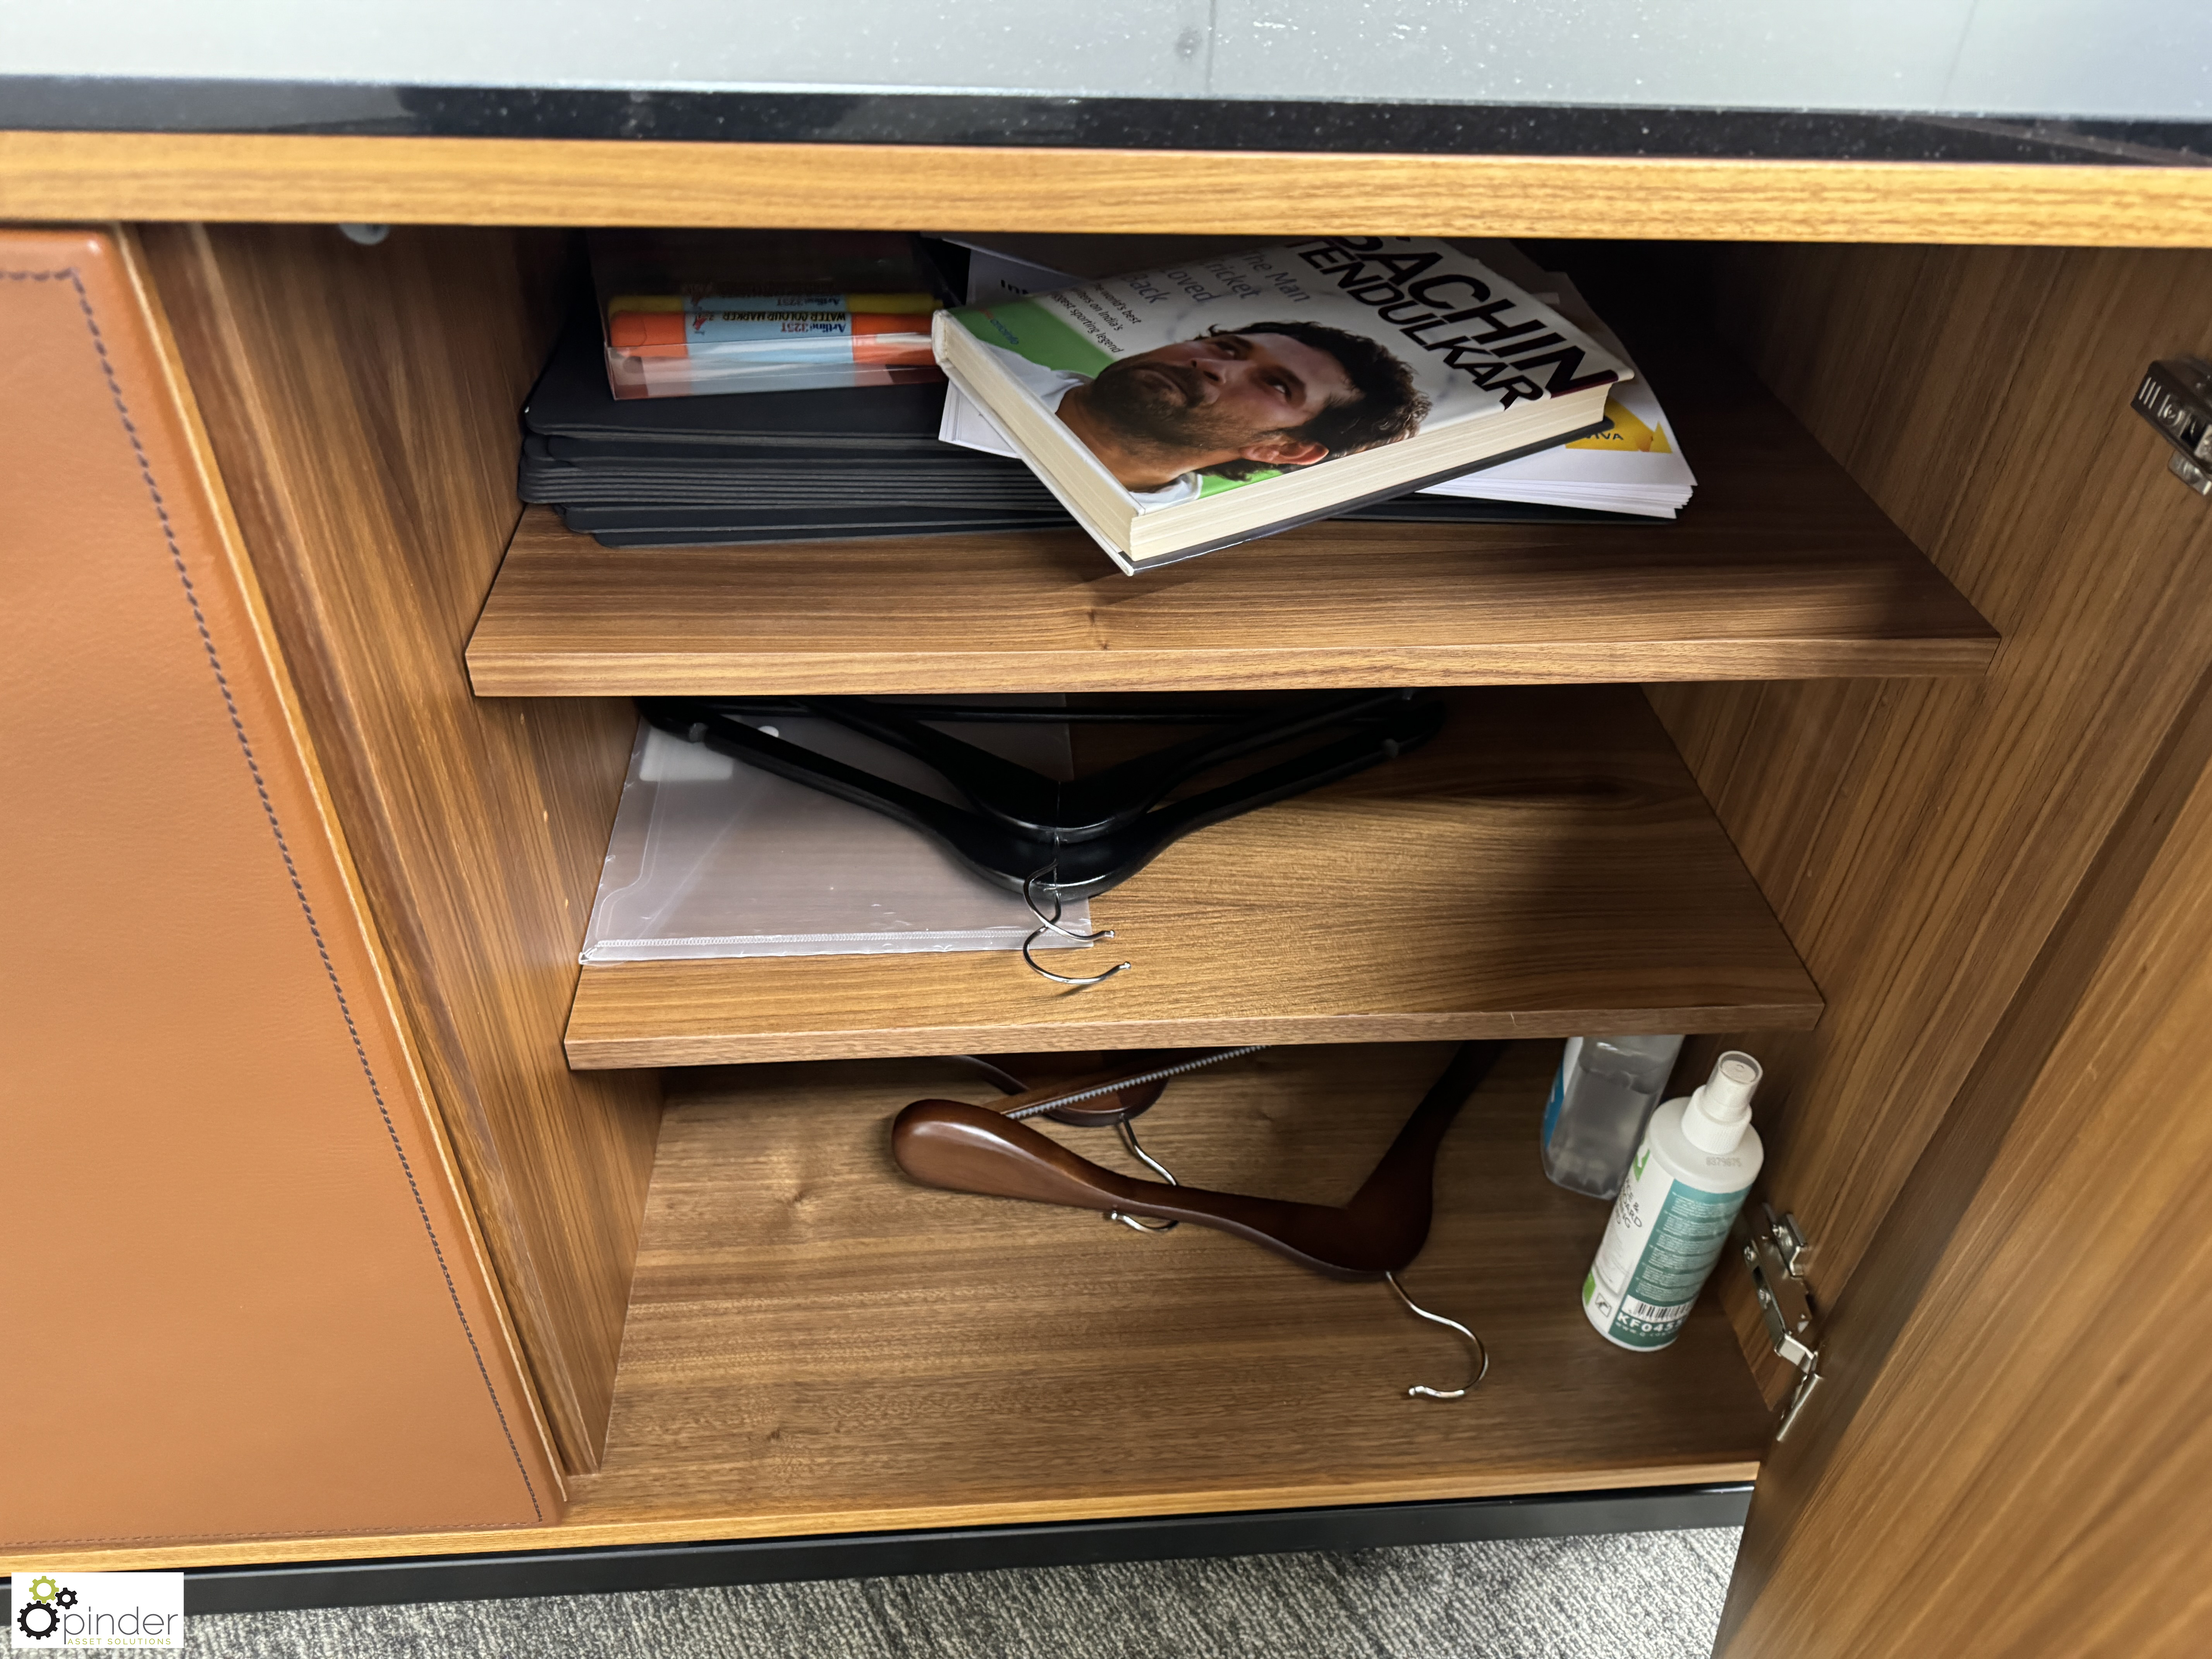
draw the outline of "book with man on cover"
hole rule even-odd
[[[1118,564],[1132,571],[1267,535],[1601,429],[1607,389],[1633,372],[1582,331],[1463,252],[1441,241],[1409,238],[1317,237],[938,314],[933,343],[938,362]]]

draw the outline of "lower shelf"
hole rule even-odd
[[[569,1064],[591,1068],[1020,1050],[1561,1036],[1580,1031],[1689,1032],[1811,1027],[1823,1010],[1820,993],[1641,693],[1618,686],[1490,687],[1447,693],[1451,719],[1437,738],[1400,760],[1193,836],[1091,907],[1094,924],[1117,931],[1112,944],[1052,957],[1060,972],[1097,972],[1126,954],[1133,971],[1075,995],[1029,973],[1012,951],[636,963],[587,966],[581,974],[565,1038]]]
[[[554,1525],[489,1531],[179,1543],[70,1552],[75,1569],[248,1569],[231,1590],[210,1586],[200,1610],[472,1594],[400,1569],[490,1555],[771,1539],[796,1551],[726,1568],[706,1558],[665,1583],[818,1575],[808,1542],[908,1538],[921,1553],[855,1553],[875,1571],[927,1570],[960,1528],[1006,1528],[963,1565],[1060,1559],[1052,1535],[1018,1543],[1018,1529],[1115,1519],[1214,1516],[1234,1537],[1190,1549],[1306,1548],[1649,1525],[1733,1524],[1725,1491],[1754,1479],[1772,1427],[1728,1322],[1709,1293],[1671,1348],[1647,1355],[1614,1349],[1587,1326],[1577,1295],[1607,1207],[1550,1186],[1540,1172],[1535,1137],[1557,1045],[1510,1047],[1449,1132],[1437,1173],[1437,1218],[1428,1247],[1402,1278],[1416,1298],[1477,1328],[1493,1356],[1488,1379],[1456,1403],[1407,1399],[1408,1382],[1457,1386],[1466,1361],[1457,1341],[1405,1316],[1382,1285],[1325,1280],[1243,1243],[1195,1226],[1144,1237],[1083,1212],[921,1189],[890,1162],[889,1120],[914,1097],[994,1098],[965,1069],[926,1059],[760,1066],[672,1076],[601,1471],[569,1480],[567,1513]],[[1336,1204],[1349,1196],[1451,1053],[1449,1044],[1276,1050],[1178,1079],[1145,1120],[1146,1143],[1187,1181]],[[1585,1492],[1604,1515],[1441,1519],[1422,1505]],[[1038,1125],[1091,1156],[1135,1173],[1111,1133]],[[253,1568],[287,1561],[339,1564],[301,1590],[258,1583]],[[598,1569],[616,1589],[663,1570],[629,1559]],[[389,1568],[398,1591],[362,1587],[361,1573]],[[480,1593],[537,1594],[540,1581]]]
[[[1229,1237],[1190,1226],[1147,1237],[1076,1211],[927,1190],[904,1181],[889,1160],[887,1121],[908,1100],[933,1093],[981,1101],[990,1091],[942,1061],[862,1062],[701,1074],[671,1101],[652,1184],[603,1472],[575,1481],[564,1533],[582,1542],[787,1535],[1732,1482],[1753,1476],[1771,1428],[1730,1328],[1708,1297],[1674,1347],[1653,1355],[1615,1350],[1587,1326],[1577,1295],[1607,1207],[1551,1187],[1537,1165],[1535,1132],[1556,1048],[1532,1043],[1511,1048],[1451,1132],[1439,1170],[1435,1233],[1404,1280],[1415,1297],[1476,1328],[1492,1352],[1490,1378],[1462,1402],[1408,1400],[1406,1385],[1463,1382],[1462,1346],[1404,1315],[1381,1285],[1329,1282]],[[1145,1121],[1147,1146],[1187,1181],[1333,1203],[1347,1197],[1445,1061],[1449,1047],[1410,1044],[1268,1053],[1178,1080]],[[1136,1172],[1109,1132],[1050,1129],[1091,1157]]]

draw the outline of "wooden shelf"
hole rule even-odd
[[[1092,906],[1093,923],[1117,930],[1113,945],[1055,957],[1091,972],[1126,954],[1133,971],[1073,994],[1030,974],[1012,952],[620,963],[584,968],[566,1032],[568,1061],[580,1069],[881,1055],[1250,1042],[1294,1043],[1811,1027],[1823,1007],[1818,991],[1640,693],[1629,687],[1595,686],[1455,690],[1445,731],[1424,749],[1337,785],[1198,833]]]
[[[1405,1280],[1415,1297],[1476,1328],[1493,1353],[1490,1378],[1463,1402],[1408,1401],[1407,1384],[1459,1385],[1464,1350],[1405,1316],[1379,1285],[1330,1282],[1231,1237],[1194,1227],[1143,1238],[1087,1213],[919,1188],[889,1160],[888,1120],[908,1100],[932,1094],[982,1102],[993,1091],[943,1063],[907,1060],[712,1073],[667,1111],[648,1198],[603,1473],[575,1481],[564,1533],[579,1541],[808,1534],[1407,1500],[1751,1479],[1771,1429],[1731,1330],[1709,1296],[1674,1347],[1650,1356],[1613,1349],[1586,1325],[1577,1293],[1607,1212],[1543,1180],[1535,1138],[1555,1046],[1515,1045],[1455,1126],[1439,1165],[1435,1231]],[[1272,1053],[1177,1081],[1146,1119],[1146,1143],[1187,1181],[1330,1203],[1348,1196],[1450,1053],[1433,1045]],[[1091,1158],[1135,1171],[1109,1133],[1047,1128]]]
[[[1992,659],[1998,635],[1752,375],[1716,348],[1693,353],[1641,348],[1701,481],[1690,510],[1676,523],[1480,526],[1322,524],[1132,579],[1118,574],[1085,535],[1073,532],[665,550],[609,550],[564,530],[550,508],[526,513],[467,649],[470,678],[478,696],[1069,691],[1978,674]]]

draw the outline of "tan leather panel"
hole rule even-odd
[[[0,232],[0,1124],[9,1186],[0,1202],[0,1252],[13,1311],[0,1379],[0,1567],[9,1547],[522,1525],[558,1515],[558,1489],[494,1297],[276,665],[255,597],[122,243],[103,234]]]

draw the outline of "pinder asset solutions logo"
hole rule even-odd
[[[59,1572],[16,1575],[10,1580],[15,1613],[11,1622],[11,1647],[15,1651],[75,1649],[120,1649],[180,1650],[185,1646],[182,1574],[176,1572]]]

